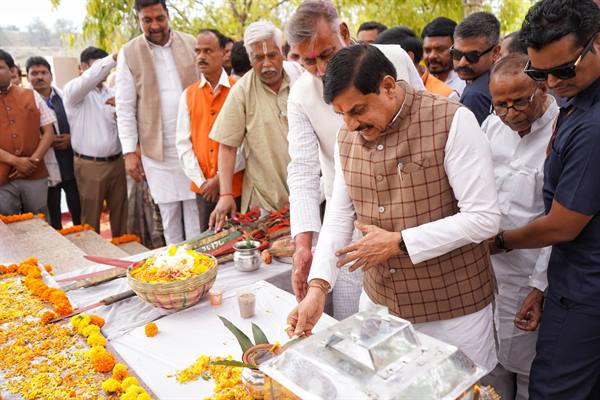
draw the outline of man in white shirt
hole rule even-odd
[[[336,134],[344,122],[323,99],[323,85],[321,80],[330,59],[341,49],[352,43],[347,24],[341,21],[334,5],[328,0],[307,0],[302,3],[287,23],[288,42],[300,56],[301,63],[306,70],[293,87],[288,98],[289,150],[291,161],[288,167],[288,183],[290,194],[291,231],[296,247],[292,279],[295,294],[298,301],[304,297],[307,287],[307,278],[312,260],[311,248],[321,227],[320,206],[322,201],[321,174],[323,179],[325,200],[329,200],[331,196],[334,172],[333,153]],[[334,307],[334,317],[340,319],[357,312],[361,281],[360,276],[342,273],[341,283],[333,293]],[[398,76],[418,90],[424,90],[424,85],[409,56],[399,45],[377,45],[394,65]]]
[[[117,130],[114,102],[114,91],[103,83],[116,65],[116,53],[110,56],[103,50],[93,47],[88,47],[81,53],[80,60],[81,75],[67,83],[64,88],[64,104],[71,128],[71,145],[73,149],[75,174],[79,189],[82,209],[82,223],[91,225],[98,233],[100,229],[100,217],[105,200],[109,208],[109,214],[112,236],[116,237],[127,233],[127,187],[124,162]]]
[[[169,14],[164,0],[136,0],[134,6],[143,34],[128,42],[120,51],[117,64],[116,95],[117,120],[127,171],[137,182],[146,177],[154,201],[159,207],[167,244],[177,243],[198,235],[200,231],[199,218],[195,195],[190,189],[191,182],[179,164],[176,147],[176,128],[179,100],[183,90],[198,79],[194,50],[196,39],[190,35],[171,30],[169,26]],[[141,149],[141,159],[135,152],[138,141]]]
[[[417,330],[458,347],[473,360],[490,371],[497,363],[492,320],[493,277],[486,239],[498,229],[500,217],[497,207],[493,171],[489,147],[472,112],[447,98],[414,89],[404,81],[398,82],[393,64],[374,46],[357,45],[343,49],[330,61],[324,80],[324,96],[344,118],[345,126],[339,131],[335,156],[335,178],[333,192],[311,268],[307,295],[288,317],[290,336],[309,334],[323,311],[326,293],[335,285],[339,267],[353,262],[351,270],[364,269],[364,290],[361,296],[361,309],[372,307],[373,303],[387,306],[392,314],[411,321]],[[363,238],[350,244],[354,226],[364,233]]]
[[[482,129],[490,142],[501,215],[500,229],[504,231],[522,226],[542,216],[545,212],[542,193],[546,151],[559,110],[554,98],[546,94],[546,86],[530,79],[523,71],[528,60],[528,55],[514,54],[500,59],[491,71],[489,87],[494,111],[482,124]],[[541,298],[547,285],[546,271],[550,254],[550,247],[539,249],[523,249],[510,252],[502,252],[495,248],[493,239],[490,246],[493,253],[492,262],[497,280],[498,292],[495,298],[495,324],[498,347],[498,365],[485,380],[496,389],[503,399],[514,399],[523,400],[528,398],[529,371],[536,353],[537,327],[540,314],[528,316],[533,324],[522,331],[523,324],[515,317],[522,303],[530,303]]]

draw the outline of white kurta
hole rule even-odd
[[[489,141],[492,152],[499,208],[501,213],[501,230],[513,229],[525,225],[544,214],[544,206],[542,194],[544,161],[546,157],[546,149],[553,130],[554,121],[560,111],[555,100],[549,96],[550,105],[544,115],[534,122],[530,133],[521,137],[502,122],[498,116],[491,114],[481,126]],[[546,273],[551,247],[540,249],[531,249],[517,250],[492,256],[492,262],[498,285],[498,294],[496,298],[495,321],[499,348],[498,353],[499,362],[510,372],[528,375],[534,357],[537,332],[527,332],[517,329],[514,325],[514,318],[524,299],[534,287],[544,292],[547,285]]]
[[[157,204],[190,200],[195,199],[195,194],[190,190],[191,182],[182,169],[179,163],[176,146],[176,128],[179,102],[183,89],[172,53],[171,40],[164,46],[158,46],[150,43],[159,89],[161,115],[163,135],[163,150],[164,158],[161,162],[142,155],[142,162],[152,197]],[[135,118],[137,98],[134,79],[126,63],[124,51],[120,50],[117,61],[117,106],[119,133],[123,147],[123,153],[131,152],[137,143],[137,122]]]

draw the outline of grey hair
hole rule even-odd
[[[287,23],[286,28],[288,43],[292,46],[302,43],[313,38],[318,23],[323,20],[330,25],[334,32],[339,33],[339,26],[341,22],[339,15],[333,3],[328,0],[305,0],[300,5]]]
[[[267,21],[262,20],[253,23],[248,26],[245,31],[243,40],[245,49],[250,57],[252,57],[252,45],[265,40],[272,39],[274,40],[278,48],[283,52],[283,35],[281,30],[272,23]]]

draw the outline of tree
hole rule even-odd
[[[50,46],[52,39],[51,31],[50,30],[39,17],[35,17],[31,23],[27,27],[27,31],[29,35],[29,42],[38,46]]]
[[[389,26],[405,25],[420,33],[424,26],[435,17],[444,16],[459,21],[469,13],[483,9],[492,10],[500,17],[504,34],[517,30],[532,0],[398,0],[376,1],[352,0],[332,0],[354,33],[362,21],[377,20]],[[245,28],[252,22],[262,19],[269,20],[281,28],[301,0],[167,0],[172,22],[172,26],[176,29],[194,34],[201,28],[215,28],[234,39],[241,39]],[[98,46],[112,52],[139,33],[139,29],[136,16],[133,10],[133,0],[87,0],[87,14],[83,26],[83,37],[94,41]],[[58,6],[61,0],[50,0],[54,6]]]

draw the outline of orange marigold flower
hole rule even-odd
[[[94,315],[90,315],[90,323],[99,327],[100,328],[102,328],[105,324],[105,320],[102,318],[98,316]]]
[[[157,325],[153,322],[151,322],[145,325],[145,335],[148,337],[154,337],[158,333],[158,329]]]
[[[48,264],[46,264],[45,263],[44,268],[46,271],[47,272],[52,275],[53,273],[53,269],[52,265]]]
[[[121,363],[117,363],[113,369],[113,373],[112,377],[118,381],[121,382],[121,381],[129,376],[129,374],[125,365]]]
[[[141,243],[141,239],[136,235],[132,234],[125,234],[118,237],[115,237],[111,239],[111,243],[117,245],[131,242],[135,241],[136,242]]]
[[[68,227],[58,231],[59,234],[66,235],[94,229],[89,225],[87,224],[82,224],[84,225],[77,225],[70,227]]]
[[[7,267],[3,265],[0,265],[0,275],[8,273],[7,272]]]
[[[70,314],[73,310],[72,306],[68,300],[65,302],[61,302],[57,304],[55,304],[54,309],[55,312],[60,315],[65,315]]]
[[[7,272],[9,273],[13,273],[17,272],[17,267],[18,269],[17,265],[13,264],[12,264],[7,267]]]
[[[56,318],[56,314],[54,312],[50,311],[45,311],[47,312],[44,312],[41,318],[41,321],[43,325],[45,325],[55,318]]]
[[[107,352],[102,352],[104,353],[94,354],[91,359],[93,368],[96,372],[103,373],[109,372],[113,369],[116,362],[115,357],[111,353]]]

